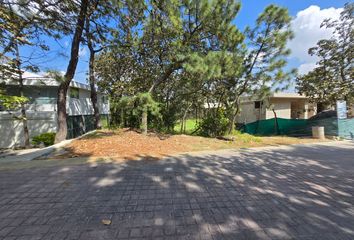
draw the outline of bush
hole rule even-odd
[[[227,132],[229,121],[225,114],[223,110],[220,109],[215,112],[209,112],[202,120],[199,124],[198,129],[199,127],[199,134],[203,136],[212,137],[222,136]]]
[[[45,146],[49,146],[54,144],[55,137],[56,133],[50,132],[46,133],[44,133],[36,136],[32,138],[32,144],[37,146],[41,144],[42,142]]]
[[[261,142],[261,138],[245,133],[243,133],[238,130],[233,130],[231,134],[227,134],[226,137],[234,138],[236,141],[240,141],[244,143],[257,142]]]
[[[155,101],[152,97],[150,93],[140,93],[133,96],[124,96],[116,101],[110,101],[111,106],[112,118],[113,122],[116,126],[125,127],[139,128],[141,123],[143,111],[148,113],[148,124],[156,125],[161,121],[161,117],[159,103]]]

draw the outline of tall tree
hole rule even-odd
[[[40,39],[41,34],[45,34],[54,35],[54,30],[60,26],[54,25],[52,30],[46,30],[45,25],[52,21],[52,16],[49,16],[47,8],[54,5],[45,1],[34,1],[30,3],[27,1],[4,1],[0,7],[0,50],[0,71],[5,78],[4,80],[10,82],[16,82],[19,86],[17,99],[25,99],[24,92],[24,86],[23,71],[27,70],[34,71],[38,71],[38,67],[31,62],[31,57],[26,57],[25,62],[20,53],[21,47],[26,46],[39,48],[43,50],[48,50],[48,48]],[[20,101],[19,104],[21,112],[20,115],[15,118],[22,121],[24,137],[24,143],[26,148],[30,146],[29,132],[28,127],[25,101]]]
[[[230,107],[230,120],[229,133],[234,129],[236,117],[239,112],[239,105],[241,96],[255,94],[261,96],[265,94],[275,87],[279,87],[291,78],[295,73],[295,69],[285,72],[283,68],[287,65],[286,57],[290,54],[290,50],[286,46],[287,42],[294,37],[290,27],[291,18],[287,9],[274,5],[267,6],[262,14],[258,17],[254,28],[247,28],[245,32],[246,38],[246,51],[244,60],[242,65],[242,73],[237,78],[229,79],[232,81],[227,81],[228,87],[232,88],[232,96],[229,95],[226,105]]]
[[[194,0],[188,1],[149,1],[144,9],[144,17],[130,33],[132,44],[128,47],[121,47],[111,52],[130,51],[135,69],[131,69],[128,76],[118,77],[117,81],[125,81],[130,80],[131,84],[135,85],[135,95],[142,91],[152,95],[154,99],[163,103],[170,100],[176,90],[171,90],[168,86],[172,86],[171,82],[181,78],[174,77],[187,69],[201,67],[197,64],[188,64],[197,58],[202,59],[207,56],[207,52],[212,51],[216,42],[225,42],[229,39],[233,39],[238,45],[242,40],[242,35],[232,23],[232,21],[238,12],[240,5],[237,1],[228,1],[224,0],[212,1],[205,0],[201,1]],[[141,117],[141,123],[147,123],[148,114],[143,111]],[[146,132],[146,124],[143,124],[143,132]],[[209,60],[213,55],[208,56]],[[164,104],[167,107],[172,105]]]
[[[16,58],[16,62],[15,64],[17,68],[17,70],[16,72],[18,76],[18,80],[19,86],[20,97],[25,97],[24,94],[24,82],[23,75],[21,67],[22,65],[19,48],[17,44],[15,44]],[[29,148],[30,146],[30,139],[28,127],[28,123],[27,118],[25,102],[20,104],[21,112],[21,118],[23,126],[24,138],[24,144],[26,148]]]
[[[90,96],[94,111],[94,125],[96,129],[101,128],[100,121],[100,115],[98,106],[97,91],[97,84],[95,70],[96,60],[95,62],[96,55],[110,45],[111,36],[119,30],[116,29],[117,21],[117,16],[119,19],[119,14],[123,4],[115,2],[106,1],[100,0],[96,0],[91,2],[86,15],[85,31],[86,43],[90,53],[89,60],[89,64],[88,81],[90,86],[91,94]]]
[[[321,26],[329,29],[333,29],[333,36],[329,39],[320,40],[315,47],[309,49],[309,54],[319,58],[316,68],[308,73],[297,78],[297,88],[300,93],[305,95],[320,103],[327,105],[334,105],[337,100],[345,100],[349,102],[354,102],[354,66],[353,62],[354,52],[354,3],[347,3],[341,13],[339,20],[326,19]]]
[[[95,14],[98,7],[100,1],[96,0],[89,8],[88,12],[86,16],[85,30],[87,45],[90,53],[89,60],[89,70],[88,77],[90,88],[90,96],[92,104],[94,111],[94,125],[96,129],[101,128],[100,123],[100,115],[97,100],[97,95],[95,75],[94,64],[95,66],[95,57],[96,53],[102,50],[102,48],[98,49],[95,49],[95,42],[97,42],[97,33],[98,29],[92,29],[91,25],[96,23],[94,14]],[[98,32],[99,36],[103,35]],[[103,39],[99,39],[102,41]]]
[[[82,35],[85,23],[86,16],[89,5],[90,0],[81,0],[78,7],[79,8],[79,12],[77,16],[76,23],[74,29],[73,39],[71,45],[70,59],[67,68],[66,72],[64,76],[64,80],[60,84],[58,89],[57,104],[57,112],[58,116],[57,117],[58,129],[55,138],[55,143],[61,142],[66,139],[67,133],[67,119],[66,106],[67,92],[70,84],[74,76],[78,62],[80,43],[82,39]]]

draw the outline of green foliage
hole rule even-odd
[[[15,110],[21,107],[22,104],[24,104],[29,101],[29,99],[25,97],[8,95],[4,93],[4,91],[0,89],[0,105],[6,110]]]
[[[55,136],[56,133],[50,132],[46,133],[44,133],[33,137],[32,140],[32,144],[36,146],[40,145],[42,142],[45,146],[49,146],[54,144]]]
[[[160,115],[160,110],[159,105],[152,97],[150,93],[139,93],[133,98],[135,103],[134,105],[136,106],[133,110],[133,114],[138,115],[142,115],[140,114],[144,111],[148,111],[152,116],[159,117]]]
[[[241,133],[241,132],[237,130],[233,130],[231,133],[226,135],[226,137],[230,137],[234,138],[235,141],[240,141],[244,143],[256,142],[260,142],[262,141],[260,137],[258,137],[245,133]]]
[[[143,4],[128,9],[122,16],[130,15],[135,16],[123,26],[125,26],[119,34],[121,38],[99,55],[96,64],[96,68],[99,79],[98,85],[110,94],[112,102],[125,106],[134,105],[135,100],[127,100],[125,96],[135,96],[142,92],[148,92],[159,104],[161,119],[157,120],[149,120],[150,124],[158,125],[159,129],[172,130],[178,119],[183,119],[189,112],[201,112],[205,103],[220,103],[225,109],[224,115],[228,118],[229,130],[233,130],[240,97],[246,94],[256,94],[263,96],[273,87],[278,86],[285,81],[289,80],[294,71],[287,72],[282,69],[286,66],[286,58],[290,53],[286,46],[287,41],[291,39],[293,35],[290,29],[291,18],[288,13],[287,9],[273,5],[268,6],[258,18],[254,28],[249,28],[243,33],[239,31],[233,22],[240,9],[239,1],[220,0],[216,1],[202,0],[195,0],[187,1],[175,0],[173,1],[147,1]],[[133,109],[130,106],[131,112],[130,116],[139,122],[139,113],[143,112],[141,108]],[[210,123],[214,115],[206,116],[206,122]],[[118,111],[115,115],[122,115]]]
[[[186,122],[186,133],[189,134],[193,133],[198,127],[198,121],[195,119],[187,119]],[[181,128],[181,122],[177,122],[177,123],[174,128],[174,132],[179,133]]]
[[[106,116],[102,116],[101,114],[100,119],[100,124],[103,129],[107,129],[110,128],[110,123],[109,125],[108,117]]]
[[[286,58],[289,53],[285,43],[293,37],[290,28],[291,19],[286,9],[271,4],[260,15],[253,27],[241,32],[234,23],[241,6],[240,1],[234,0],[168,0],[156,0],[138,1],[129,0],[125,1],[89,1],[85,17],[84,35],[72,38],[78,47],[78,37],[83,38],[82,44],[87,44],[91,55],[97,52],[97,58],[90,57],[90,79],[91,87],[96,85],[92,77],[96,79],[99,90],[109,94],[113,122],[122,126],[137,127],[144,125],[166,131],[172,131],[177,121],[203,112],[205,103],[219,104],[224,110],[213,110],[206,114],[200,124],[202,134],[208,136],[224,135],[225,125],[229,124],[230,132],[234,128],[240,97],[253,94],[264,95],[273,87],[290,78],[292,71],[287,72],[283,70],[286,65]],[[50,36],[57,37],[54,32],[66,34],[83,30],[70,23],[76,22],[81,8],[79,2],[63,0],[51,8],[44,6],[51,1],[34,0],[38,5],[40,11],[35,22],[31,14],[16,15],[8,24],[0,14],[0,22],[6,29],[0,32],[0,44],[13,52],[15,41],[11,37],[19,30],[23,33],[17,42],[20,46],[35,44],[35,35],[47,31]],[[70,61],[66,78],[74,74],[77,56]],[[53,71],[48,74],[63,83],[63,77]],[[27,11],[26,3],[17,7],[23,12]],[[48,23],[42,21],[41,16],[47,17]],[[53,29],[48,28],[49,23],[55,23]],[[7,6],[14,1],[6,0]],[[61,12],[60,16],[52,13]],[[14,14],[11,9],[5,8]],[[47,50],[43,44],[42,49]],[[146,125],[146,112],[148,115]]]
[[[147,111],[150,117],[150,121],[157,120],[161,118],[159,103],[155,102],[150,93],[140,93],[134,96],[126,96],[122,97],[116,102],[111,102],[111,107],[112,111],[118,115],[115,122],[119,125],[123,127],[128,127],[139,128],[141,120],[140,117],[143,111]]]
[[[354,52],[354,3],[347,3],[342,12],[339,20],[326,19],[322,24],[323,27],[334,29],[333,36],[329,39],[320,40],[315,47],[309,49],[309,54],[318,57],[317,67],[308,73],[297,78],[297,89],[299,92],[308,96],[314,100],[326,104],[335,104],[336,100],[345,100],[349,102],[354,102],[354,68],[353,64]]]
[[[228,128],[229,120],[226,116],[223,110],[219,109],[220,110],[208,112],[206,116],[201,121],[198,125],[199,130],[199,134],[203,136],[211,137],[224,136]]]

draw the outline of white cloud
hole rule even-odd
[[[289,42],[288,46],[292,51],[291,57],[295,58],[302,63],[299,69],[299,73],[306,73],[314,68],[317,58],[313,57],[308,54],[308,49],[315,46],[317,42],[321,39],[327,39],[331,37],[333,33],[333,29],[320,28],[320,26],[323,21],[328,18],[334,19],[338,19],[343,8],[333,8],[322,9],[318,6],[313,5],[303,10],[298,12],[296,16],[292,21],[292,28],[295,34],[295,38]]]
[[[302,75],[307,73],[316,67],[316,63],[315,62],[311,62],[309,63],[305,63],[301,64],[298,68],[298,72],[301,76]]]
[[[86,55],[87,53],[87,51],[85,47],[80,47],[79,52],[79,57],[82,57]]]

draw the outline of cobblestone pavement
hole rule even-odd
[[[43,239],[47,240],[58,239],[221,239],[354,239],[354,142],[341,142],[316,145],[301,145],[276,148],[242,150],[238,152],[229,150],[199,155],[193,154],[161,160],[132,161],[122,164],[78,165],[32,168],[0,171],[0,239]],[[101,220],[111,220],[111,225],[103,225]]]

